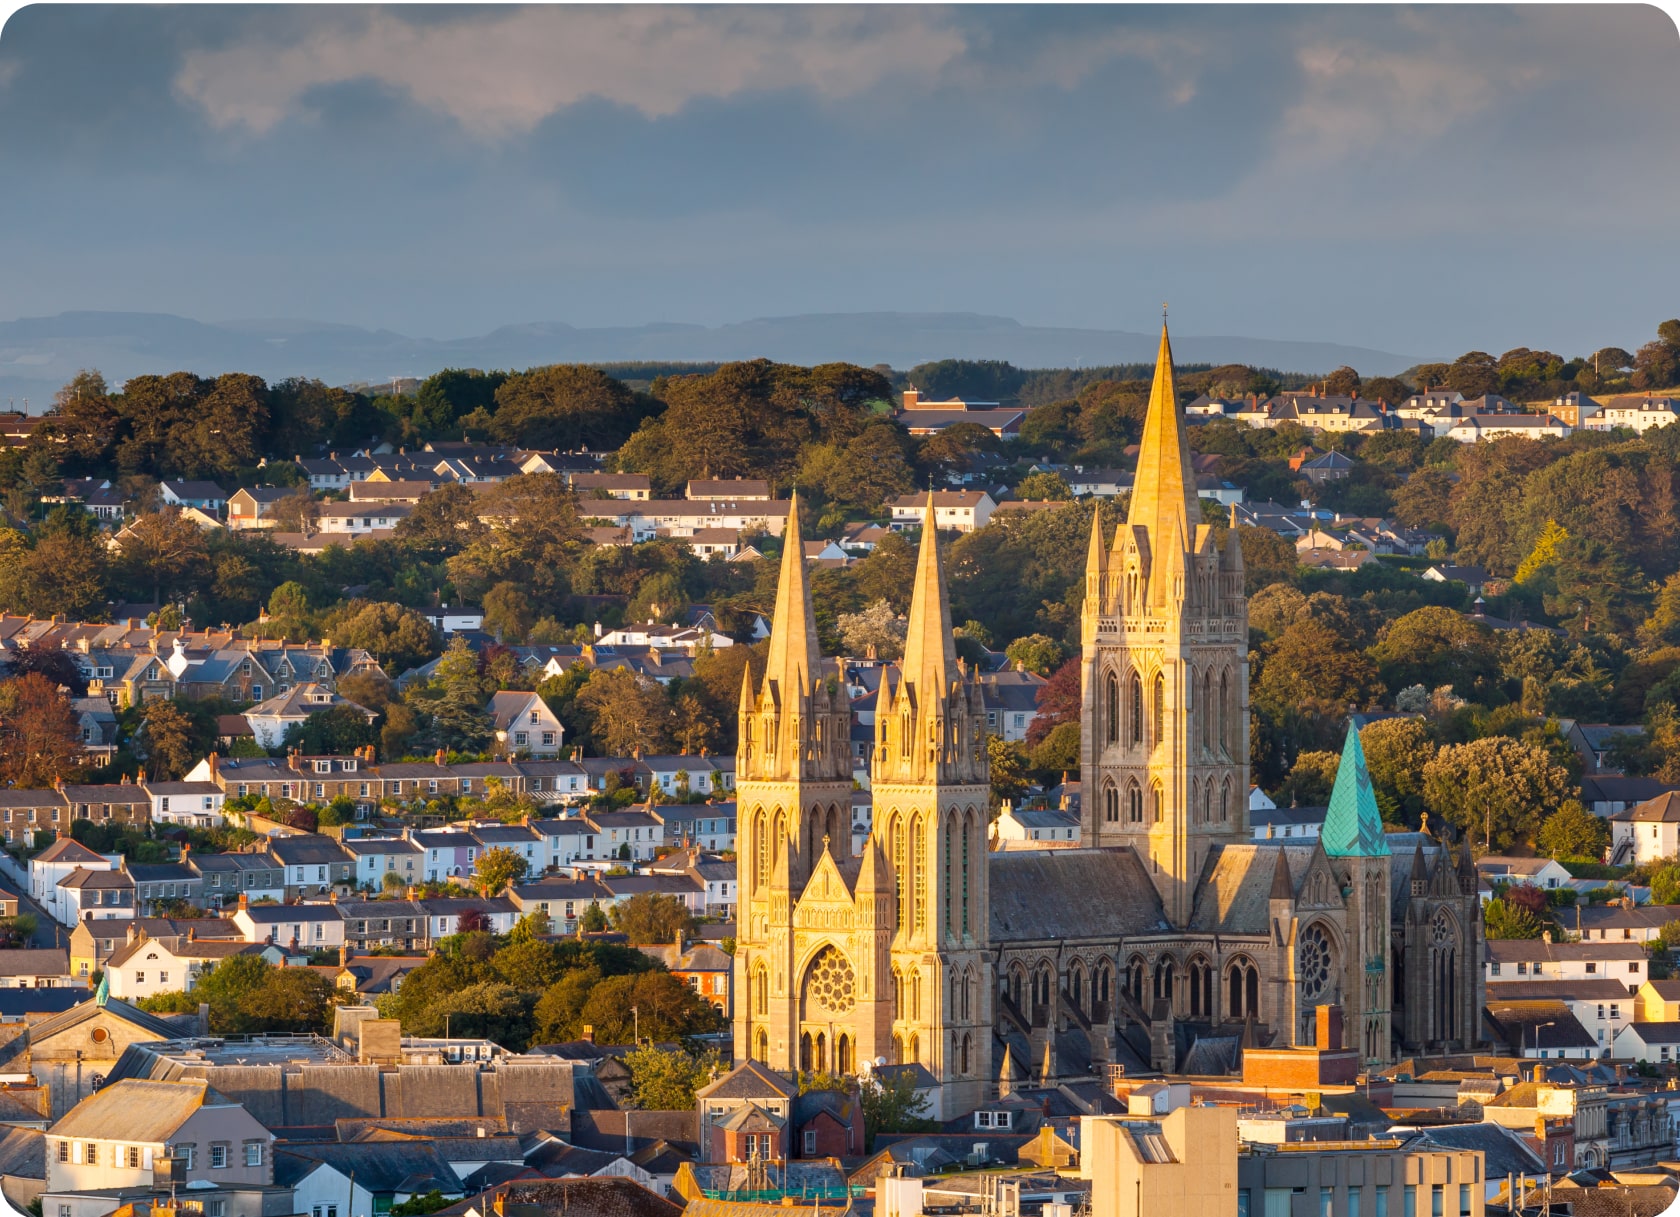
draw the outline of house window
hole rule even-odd
[[[210,1168],[214,1170],[225,1169],[227,1165],[228,1153],[228,1145],[220,1143],[211,1145],[210,1156]]]
[[[58,1160],[62,1163],[68,1163],[70,1160],[70,1142],[66,1140],[58,1142]]]
[[[126,1153],[126,1163],[129,1168],[134,1169],[138,1169],[141,1165],[141,1152],[139,1146],[128,1146]]]
[[[97,1165],[98,1155],[98,1148],[96,1143],[89,1142],[85,1144],[84,1153],[84,1160],[87,1165]]]
[[[225,1200],[220,1199],[206,1201],[205,1208],[206,1217],[225,1217]]]
[[[1586,962],[1585,969],[1588,974],[1592,974],[1596,972],[1596,962]]]
[[[814,1129],[806,1129],[804,1132],[804,1152],[808,1155],[814,1155],[817,1150],[817,1131]]]
[[[160,971],[158,982],[161,985],[167,985],[169,982],[169,973],[166,971]]]
[[[135,976],[135,981],[136,985],[143,985],[145,982],[145,971],[136,971]]]

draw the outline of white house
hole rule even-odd
[[[483,609],[465,606],[445,606],[419,610],[429,623],[443,635],[448,636],[458,632],[482,630],[484,622]]]
[[[58,885],[79,869],[113,871],[119,868],[120,858],[116,856],[102,856],[64,835],[32,859],[29,865],[31,897],[57,920],[66,925],[74,925],[80,918],[76,912],[69,911]]]
[[[1606,406],[1593,420],[1592,428],[1599,431],[1620,428],[1633,430],[1642,434],[1648,429],[1669,425],[1680,415],[1680,404],[1669,398],[1647,398],[1637,401],[1623,402]]]
[[[1569,871],[1554,859],[1542,858],[1525,858],[1488,855],[1477,860],[1475,865],[1482,884],[1490,893],[1494,883],[1529,884],[1546,890],[1569,885],[1573,877]]]
[[[1620,1029],[1613,1042],[1612,1054],[1616,1059],[1666,1065],[1680,1061],[1680,1023],[1629,1022]]]
[[[206,512],[218,512],[227,504],[227,495],[218,484],[207,481],[192,481],[166,480],[159,483],[159,495],[162,503],[179,508],[196,508]]]
[[[550,758],[558,756],[563,744],[564,727],[554,712],[540,696],[534,692],[501,691],[493,694],[487,707],[492,719],[498,754],[503,756],[519,754]]]
[[[131,1002],[165,992],[192,991],[201,976],[225,958],[255,950],[253,943],[239,939],[199,939],[189,936],[148,937],[142,932],[121,946],[106,960],[104,967],[111,995]]]
[[[286,948],[294,944],[301,950],[337,949],[345,943],[344,923],[336,904],[253,905],[243,902],[231,918],[246,942],[260,944],[274,943]]]
[[[389,502],[371,503],[332,502],[319,505],[318,527],[321,534],[334,537],[367,535],[382,530],[393,529],[411,514],[412,508],[409,504]]]
[[[169,823],[192,827],[209,828],[220,827],[224,821],[222,810],[226,795],[218,784],[210,782],[182,782],[142,782],[151,804],[151,817],[154,822]]]
[[[1630,997],[1646,979],[1647,952],[1636,942],[1602,941],[1560,943],[1552,941],[1549,930],[1541,940],[1487,940],[1485,947],[1485,980],[1489,983],[1525,979],[1582,980],[1611,979],[1627,987]]]
[[[1447,437],[1461,443],[1468,443],[1512,436],[1532,439],[1567,438],[1573,429],[1552,415],[1502,414],[1474,414],[1459,418],[1445,433]]]
[[[1629,809],[1614,813],[1609,818],[1612,836],[1611,857],[1615,863],[1640,865],[1673,857],[1680,849],[1680,792],[1666,791]]]
[[[586,819],[579,817],[562,817],[535,821],[532,826],[542,838],[544,845],[545,868],[565,867],[580,861],[593,861],[604,856],[604,848],[598,849],[598,844],[603,840],[602,831]]]
[[[937,529],[971,532],[984,527],[996,510],[997,504],[986,491],[939,491],[932,494],[935,521]],[[893,530],[922,528],[928,505],[928,495],[924,493],[901,496],[890,501]]]
[[[655,850],[664,844],[663,826],[658,819],[644,811],[610,811],[593,813],[586,820],[596,827],[605,848],[596,851],[606,858],[621,857],[635,861],[650,861],[654,856]]]
[[[1000,842],[1026,842],[1055,844],[1070,847],[1076,847],[1081,839],[1080,819],[1077,813],[1065,810],[1025,810],[1006,806],[993,825]]]
[[[256,741],[262,747],[272,749],[280,746],[289,727],[304,723],[316,714],[341,706],[348,706],[361,713],[370,723],[377,717],[375,713],[340,696],[332,689],[314,682],[305,682],[256,704],[243,714]]]
[[[379,890],[384,886],[385,876],[394,873],[407,885],[420,882],[419,869],[422,852],[418,846],[404,838],[347,838],[340,842],[342,848],[355,859],[354,882],[357,887]]]
[[[1601,979],[1569,980],[1546,979],[1506,980],[1486,985],[1486,1002],[1562,1001],[1579,1023],[1596,1040],[1601,1053],[1609,1051],[1619,1032],[1635,1019],[1635,1000],[1619,980],[1606,977]]]

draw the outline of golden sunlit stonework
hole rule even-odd
[[[1164,327],[1128,518],[1109,539],[1093,519],[1082,618],[1081,849],[988,853],[986,717],[977,681],[957,662],[936,530],[923,528],[903,659],[883,677],[869,764],[874,822],[861,856],[850,857],[850,712],[840,672],[820,657],[795,501],[786,535],[766,675],[742,688],[737,784],[741,883],[735,1051],[785,1071],[857,1072],[861,1062],[920,1063],[942,1086],[936,1114],[955,1114],[1015,1085],[1073,1080],[1113,1064],[1207,1074],[1236,1069],[1242,1047],[1311,1045],[1317,1005],[1341,1005],[1349,1043],[1368,1062],[1390,1061],[1398,1052],[1473,1046],[1481,1000],[1479,908],[1468,860],[1421,833],[1385,834],[1353,730],[1320,839],[1254,842],[1248,826],[1247,602],[1239,537],[1203,521]]]

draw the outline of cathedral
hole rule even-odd
[[[1423,833],[1385,833],[1355,728],[1349,730],[1321,837],[1254,841],[1248,823],[1247,603],[1238,537],[1203,522],[1164,326],[1128,517],[1109,539],[1093,517],[1082,610],[1081,848],[989,852],[986,717],[977,679],[957,660],[936,528],[923,527],[903,659],[882,678],[869,763],[873,826],[860,857],[850,853],[850,708],[840,671],[820,654],[795,501],[786,532],[767,667],[757,688],[747,673],[740,702],[737,772],[739,910],[734,1053],[780,1070],[855,1073],[863,1062],[920,1063],[941,1083],[941,1113],[966,1111],[1014,1085],[1075,1080],[1114,1065],[1202,1075],[1235,1071],[1243,1046],[1310,1046],[1319,1005],[1340,1005],[1350,1042],[1372,1066],[1408,1055],[1474,1048],[1482,1004],[1480,907],[1469,856]]]

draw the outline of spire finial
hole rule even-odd
[[[1165,325],[1168,317],[1168,304],[1164,300],[1162,307],[1162,313],[1163,325]]]

